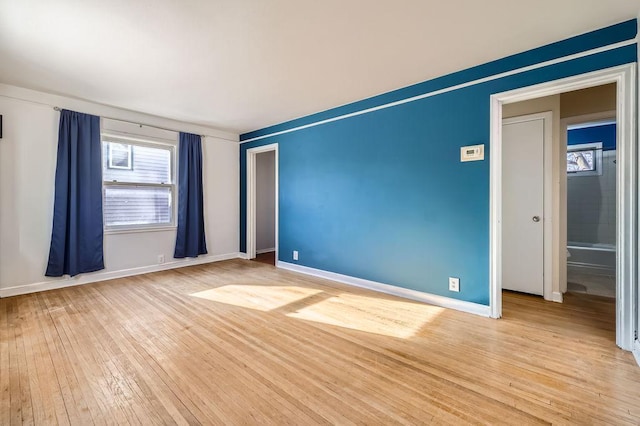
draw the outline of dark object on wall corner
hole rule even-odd
[[[0,139],[2,139],[2,115],[0,115]]]

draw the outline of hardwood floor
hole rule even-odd
[[[271,251],[273,252],[269,252],[258,254],[255,256],[257,257],[251,260],[255,261],[275,266],[275,251]]]
[[[615,348],[612,300],[586,295],[568,295],[563,306],[518,294],[504,294],[504,319],[493,320],[404,300],[278,269],[257,262],[233,260],[0,300],[0,425],[27,424],[372,424],[476,423],[499,424],[640,424],[640,370],[629,353]]]

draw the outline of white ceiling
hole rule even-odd
[[[238,132],[245,132],[334,107],[636,17],[640,11],[640,0],[444,0],[113,0],[0,0],[0,82],[80,98],[127,109]]]

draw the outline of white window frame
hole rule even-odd
[[[167,183],[150,183],[128,182],[108,181],[103,178],[103,204],[104,206],[107,187],[145,187],[149,188],[153,187],[170,188],[171,198],[171,219],[169,223],[163,224],[142,224],[120,225],[107,225],[103,217],[103,220],[105,233],[125,233],[149,231],[158,231],[175,229],[177,218],[177,173],[176,166],[177,162],[176,155],[177,142],[169,141],[165,139],[161,139],[149,137],[133,137],[112,132],[103,132],[101,135],[101,143],[110,142],[120,143],[132,145],[145,146],[158,149],[167,149],[170,153],[170,176],[171,182]]]
[[[595,170],[591,170],[579,171],[571,172],[567,171],[567,177],[595,176],[602,175],[602,161],[603,153],[602,142],[595,142],[593,143],[579,144],[567,146],[567,153],[578,151],[594,151],[594,162]]]

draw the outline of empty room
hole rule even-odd
[[[0,425],[181,424],[200,425],[640,424],[640,290],[638,279],[640,217],[638,25],[640,0],[487,1],[243,0],[143,1],[0,0]]]

